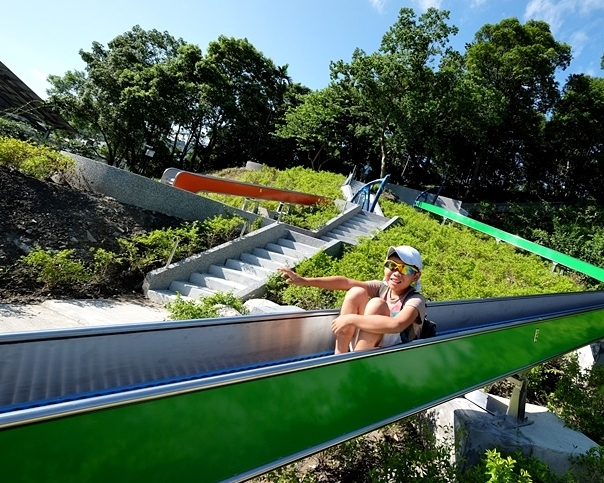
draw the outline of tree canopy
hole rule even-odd
[[[390,174],[393,180],[420,189],[446,182],[448,195],[468,200],[577,199],[601,202],[599,187],[604,181],[602,154],[604,95],[603,79],[582,74],[570,76],[562,88],[557,81],[572,59],[570,46],[555,39],[546,22],[508,19],[481,27],[463,53],[452,50],[448,41],[459,30],[448,22],[450,12],[431,8],[418,17],[411,8],[402,8],[396,21],[384,34],[379,48],[371,54],[356,48],[349,61],[333,60],[329,85],[314,92],[290,78],[287,65],[278,66],[246,40],[221,36],[208,45],[205,53],[197,46],[155,30],[145,31],[138,26],[108,42],[106,47],[97,42],[79,52],[87,67],[50,78],[49,103],[78,130],[81,137],[94,142],[97,152],[106,162],[149,176],[158,176],[163,169],[172,166],[199,172],[234,166],[253,160],[280,168],[298,165],[347,173],[354,167],[369,163],[379,175]]]

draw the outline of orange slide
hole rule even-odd
[[[274,188],[242,182],[235,181],[183,171],[178,171],[175,176],[172,185],[178,188],[195,193],[204,191],[208,192],[235,195],[245,197],[276,201],[287,203],[307,205],[311,205],[319,203],[329,203],[331,200],[327,198],[310,194]]]

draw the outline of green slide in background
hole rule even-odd
[[[536,254],[553,262],[561,265],[589,276],[601,282],[604,282],[604,269],[572,257],[562,253],[493,227],[468,217],[428,203],[419,201],[415,205],[417,207],[464,225],[489,235],[513,245]]]

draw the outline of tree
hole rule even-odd
[[[422,140],[426,134],[426,129],[435,113],[431,90],[435,80],[437,59],[449,52],[446,46],[449,35],[457,33],[457,28],[446,25],[449,13],[431,8],[417,19],[412,9],[402,8],[398,20],[383,37],[379,50],[369,55],[360,49],[355,50],[350,63],[338,62],[332,64],[331,69],[332,80],[357,93],[358,107],[367,123],[357,127],[357,134],[369,135],[379,149],[381,176],[385,175],[389,168],[399,167],[409,159],[418,164],[425,153]]]
[[[480,29],[466,51],[466,64],[468,71],[476,77],[481,79],[506,100],[507,109],[498,128],[491,131],[487,150],[475,158],[473,174],[467,190],[473,190],[479,183],[486,188],[508,190],[523,190],[533,181],[527,178],[527,174],[539,170],[531,166],[545,161],[539,154],[540,145],[535,141],[540,138],[546,115],[550,112],[559,97],[558,84],[555,79],[556,69],[565,69],[569,64],[571,57],[569,46],[554,39],[546,22],[530,20],[524,26],[514,17],[493,25],[487,24]]]
[[[133,171],[141,173],[150,173],[147,164],[152,161],[147,154],[151,150],[160,155],[168,151],[167,140],[171,134],[173,125],[185,103],[184,91],[186,86],[181,78],[181,71],[171,67],[185,43],[157,30],[145,31],[136,25],[131,31],[117,37],[108,43],[107,48],[93,41],[91,52],[80,50],[80,55],[86,64],[85,72],[69,71],[62,77],[50,75],[49,80],[52,86],[49,92],[49,102],[86,135],[98,138],[102,143],[101,152],[110,165],[124,164]]]
[[[298,149],[307,154],[309,165],[316,170],[322,169],[327,163],[336,162],[340,167],[335,171],[341,171],[343,162],[349,169],[364,160],[364,153],[359,160],[358,146],[363,144],[365,150],[371,148],[371,144],[367,142],[363,143],[361,137],[356,135],[354,126],[367,122],[359,119],[355,116],[355,101],[351,96],[351,92],[344,89],[339,85],[333,83],[324,89],[312,92],[304,96],[301,104],[288,110],[285,116],[284,123],[277,129],[277,135],[287,139],[292,138],[296,140]]]
[[[604,183],[604,139],[602,126],[604,126],[604,78],[597,78],[584,75],[571,75],[564,88],[562,97],[558,103],[555,111],[546,127],[548,146],[547,156],[551,161],[540,175],[546,194],[557,199],[593,201],[604,203],[604,195],[601,188]]]
[[[488,151],[492,134],[500,127],[507,108],[507,101],[504,96],[482,79],[465,69],[465,59],[457,53],[450,53],[441,63],[434,87],[434,101],[438,106],[435,110],[436,114],[431,121],[432,132],[426,139],[426,148],[435,164],[434,183],[442,183],[446,181],[448,196],[462,197],[467,186],[476,174],[473,170],[482,164],[474,162]],[[425,172],[424,177],[430,174]]]
[[[282,108],[292,83],[287,73],[287,66],[278,67],[250,44],[246,39],[237,39],[220,36],[218,40],[209,44],[206,56],[198,65],[197,72],[203,98],[209,109],[204,132],[205,139],[203,161],[203,166],[207,169],[219,166],[224,167],[235,166],[250,159],[258,161],[272,160],[274,151],[281,140],[273,135],[276,124],[284,113]]]

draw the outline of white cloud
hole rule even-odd
[[[383,12],[386,0],[369,0],[369,2],[372,6],[374,8],[379,12],[381,13]]]
[[[471,3],[471,8],[479,7],[484,4],[485,4],[487,0],[472,0]]]
[[[574,58],[580,56],[584,48],[589,42],[589,36],[584,30],[580,30],[573,33],[570,38],[569,42],[572,47],[572,54]]]
[[[48,74],[38,70],[34,69],[35,70],[31,70],[30,73],[32,76],[33,77],[39,80],[43,80],[46,81]]]
[[[423,11],[424,11],[431,7],[438,9],[440,9],[443,2],[443,0],[419,0],[417,1],[419,8]]]
[[[531,0],[527,5],[524,15],[525,19],[536,19],[546,21],[550,26],[551,30],[555,32],[561,28],[563,18],[574,9],[574,0],[563,0],[559,2],[556,2],[552,0]]]
[[[577,15],[586,16],[592,15],[598,10],[604,10],[604,0],[530,0],[527,5],[524,15],[525,19],[536,19],[545,21],[550,25],[552,32],[559,31],[564,23],[567,19],[576,18]]]

